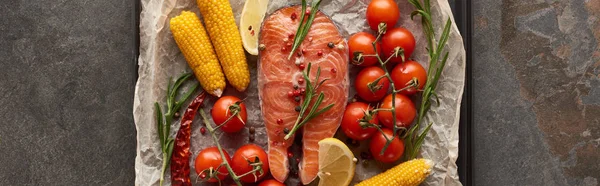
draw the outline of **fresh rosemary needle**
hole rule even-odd
[[[301,104],[299,114],[295,123],[292,129],[288,132],[284,138],[286,140],[290,138],[297,130],[312,119],[321,114],[327,111],[332,108],[335,104],[330,104],[323,108],[318,110],[318,108],[322,103],[324,99],[325,93],[319,92],[316,100],[312,106],[310,106],[310,103],[317,93],[317,89],[328,79],[324,79],[319,81],[320,72],[321,72],[320,66],[317,70],[315,81],[316,84],[314,86],[308,76],[310,74],[311,64],[310,62],[307,67],[305,72],[303,72],[303,77],[306,82],[306,90],[303,101]]]
[[[194,75],[191,73],[182,74],[173,84],[170,78],[169,83],[167,89],[167,108],[166,112],[164,116],[160,106],[157,101],[154,105],[155,106],[159,140],[161,145],[161,149],[163,160],[162,164],[160,181],[160,185],[163,185],[165,172],[170,161],[173,150],[173,147],[175,139],[170,137],[170,130],[172,121],[174,116],[180,109],[184,102],[189,99],[191,95],[195,92],[198,87],[197,82],[191,89],[178,100],[176,100],[181,85],[191,77]]]
[[[312,2],[310,16],[306,17],[304,13],[306,10],[307,4],[306,0],[302,0],[302,9],[301,16],[298,28],[294,38],[292,48],[288,57],[288,59],[291,59],[295,52],[301,44],[308,33],[313,22],[316,14],[318,11],[318,7],[321,1],[322,0],[313,0]],[[304,20],[307,18],[306,22]]]
[[[448,40],[452,23],[450,18],[448,18],[439,39],[436,44],[435,33],[431,17],[431,9],[430,0],[423,0],[423,3],[419,0],[408,0],[416,9],[411,15],[411,20],[416,15],[420,15],[423,28],[427,41],[430,60],[430,64],[427,73],[427,81],[423,88],[422,95],[422,99],[418,113],[417,122],[409,129],[405,139],[406,141],[406,159],[414,159],[417,155],[426,135],[431,128],[433,123],[429,123],[422,132],[419,132],[421,124],[424,118],[431,107],[432,101],[435,98],[437,104],[439,104],[438,96],[435,92],[439,80],[446,63],[449,52],[443,52],[445,45]],[[442,52],[445,55],[441,56]]]

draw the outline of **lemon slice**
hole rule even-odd
[[[267,10],[267,6],[270,0],[247,0],[242,10],[240,21],[240,31],[242,39],[243,46],[248,53],[252,55],[258,55],[258,37],[263,19]]]
[[[356,164],[355,163],[356,159],[353,154],[350,150],[344,143],[337,139],[333,138],[327,138],[318,142],[319,146],[318,160],[319,164],[319,171],[318,175],[320,179],[318,186],[326,186],[341,185],[346,186],[350,184],[354,175],[355,169]]]

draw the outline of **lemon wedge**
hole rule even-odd
[[[240,30],[243,46],[248,53],[252,55],[258,55],[258,37],[260,30],[261,25],[268,7],[269,0],[247,0],[244,5],[241,15],[240,22]]]
[[[356,159],[351,151],[344,143],[339,140],[335,138],[327,138],[318,142],[319,146],[318,160],[319,164],[319,171],[318,175],[320,179],[318,186],[323,186],[342,185],[346,186],[350,184],[354,175],[356,165],[355,163]]]

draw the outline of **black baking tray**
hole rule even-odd
[[[471,76],[471,62],[472,60],[471,51],[472,21],[471,0],[448,0],[452,9],[455,21],[462,36],[466,52],[466,63],[465,86],[461,104],[461,108],[459,128],[459,156],[457,160],[458,172],[461,183],[468,186],[472,185],[472,176],[471,167],[472,151],[471,139],[472,135],[471,126],[472,117],[471,104]],[[135,12],[133,11],[134,22],[131,24],[134,24],[133,28],[135,29],[133,37],[134,41],[132,65],[134,65],[136,70],[133,74],[134,84],[138,77],[138,73],[139,39],[139,21],[141,8],[141,4],[139,0],[133,0]]]
[[[472,21],[471,0],[450,0],[449,2],[453,12],[454,18],[463,39],[466,52],[466,68],[464,92],[462,97],[460,118],[459,125],[459,156],[457,160],[459,179],[463,185],[472,185],[472,161],[472,151],[471,139],[472,135],[471,126],[472,117],[471,106],[471,67],[472,55],[471,51]]]

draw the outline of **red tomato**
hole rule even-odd
[[[262,181],[258,186],[284,186],[286,185],[273,179],[269,179],[269,180]]]
[[[382,36],[381,41],[382,51],[386,59],[393,54],[394,48],[399,47],[404,48],[404,53],[405,59],[410,58],[414,50],[416,44],[415,39],[412,33],[408,30],[404,28],[395,28],[391,29],[388,29],[386,33]],[[402,58],[400,56],[391,58],[391,62],[402,62]]]
[[[398,20],[400,16],[400,12],[398,7],[394,0],[372,0],[368,6],[366,11],[366,15],[367,21],[371,29],[378,32],[378,25],[384,21],[387,25],[388,30],[394,27]]]
[[[247,116],[245,104],[238,98],[233,96],[224,96],[216,101],[211,111],[211,114],[214,122],[218,125],[223,124],[226,120],[237,112],[239,116],[235,116],[222,126],[220,128],[225,132],[231,133],[236,132],[240,130],[244,127],[247,120]]]
[[[241,177],[241,181],[248,183],[254,183],[265,177],[269,170],[269,166],[268,157],[265,151],[260,147],[254,144],[248,144],[239,148],[234,154],[232,158],[232,165],[231,163],[232,168],[237,175],[240,175],[252,171],[254,167],[247,161],[254,162],[257,157],[263,165],[261,165],[263,172],[262,174],[258,171],[253,174],[248,175]]]
[[[416,113],[416,109],[413,103],[407,96],[400,94],[395,94],[395,102],[396,124],[399,127],[403,127],[408,128],[412,123],[415,117]],[[385,126],[389,128],[393,128],[393,115],[391,111],[381,111],[377,113],[380,123]],[[390,94],[384,98],[381,104],[380,109],[391,109],[392,105],[392,94]]]
[[[421,90],[426,83],[427,79],[427,73],[423,66],[418,63],[418,62],[410,60],[400,64],[396,65],[391,72],[392,81],[394,82],[396,90],[399,90],[405,87],[412,82],[412,78],[417,78],[418,88],[412,87],[402,91],[399,93],[406,95],[411,95],[415,94],[419,90]]]
[[[359,97],[366,101],[371,102],[378,101],[382,99],[386,94],[389,87],[389,80],[385,77],[380,79],[378,83],[374,84],[376,89],[379,89],[372,92],[368,85],[376,80],[381,76],[385,75],[385,71],[381,68],[376,66],[371,67],[367,67],[362,70],[358,73],[357,77],[354,83],[355,88]]]
[[[199,153],[195,160],[195,169],[197,174],[202,178],[208,177],[210,176],[209,171],[211,168],[214,170],[221,165],[222,161],[223,161],[219,151],[217,147],[209,147],[199,152]],[[217,182],[224,179],[229,173],[226,167],[222,166],[215,175],[220,179],[210,178],[207,182]],[[225,150],[223,152],[226,158],[227,162],[231,162],[229,155]]]
[[[374,158],[381,162],[387,163],[391,163],[396,161],[402,157],[404,150],[404,142],[397,136],[392,140],[387,148],[382,155],[380,153],[387,141],[386,138],[391,139],[393,136],[393,131],[386,128],[382,128],[383,134],[380,132],[376,133],[372,138],[370,144],[370,151]],[[385,133],[385,138],[384,136]]]
[[[362,120],[366,120],[365,116],[365,112],[372,110],[368,104],[360,102],[354,102],[349,104],[348,104],[344,113],[342,120],[341,127],[345,134],[350,138],[357,140],[364,140],[369,138],[378,130],[374,127],[366,128],[362,128],[360,124]],[[372,124],[378,125],[378,120],[376,115],[373,115],[368,122]]]
[[[352,64],[360,66],[370,66],[379,62],[375,56],[369,56],[363,57],[363,62],[355,61],[354,54],[356,52],[362,52],[363,55],[372,55],[376,53],[372,45],[372,43],[376,40],[375,36],[365,32],[358,32],[350,37],[348,42],[349,48],[349,53]],[[380,51],[380,44],[376,42],[377,51]]]

